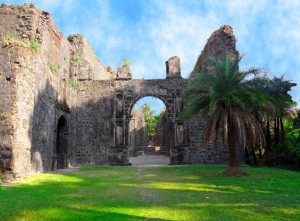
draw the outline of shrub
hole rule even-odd
[[[72,34],[67,37],[68,41],[70,41],[70,43],[73,39],[74,35]]]
[[[76,55],[73,57],[73,61],[76,62],[80,62],[82,59],[80,56]]]
[[[53,64],[49,64],[49,66],[51,73],[56,74],[58,73],[60,67]]]
[[[69,87],[73,89],[73,90],[77,90],[80,86],[79,82],[75,82],[71,79],[68,79],[67,83]]]

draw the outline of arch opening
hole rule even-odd
[[[129,131],[128,148],[129,158],[129,162],[134,165],[138,165],[139,163],[146,164],[155,164],[158,162],[167,165],[170,163],[170,145],[169,141],[170,139],[169,134],[168,108],[164,102],[160,99],[156,97],[150,96],[139,98],[139,99],[132,104],[130,112]],[[140,162],[141,158],[143,162]]]
[[[61,116],[58,121],[57,125],[57,129],[56,144],[53,153],[53,164],[52,169],[54,170],[59,169],[63,169],[68,167],[69,165],[69,160],[68,156],[69,152],[68,147],[68,132],[67,121],[65,117],[63,116]]]

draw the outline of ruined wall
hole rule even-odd
[[[142,79],[132,80],[129,66],[123,67],[117,73],[116,80],[110,67],[104,67],[100,62],[86,40],[80,35],[70,36],[68,40],[62,35],[47,12],[40,11],[33,4],[15,5],[2,5],[0,7],[0,106],[0,173],[7,178],[22,177],[34,173],[52,170],[57,158],[55,151],[58,134],[58,121],[62,115],[66,120],[66,130],[63,134],[67,147],[66,157],[70,166],[111,164],[112,165],[127,165],[131,142],[130,137],[130,123],[132,107],[140,98],[151,96],[161,99],[166,106],[167,115],[164,124],[164,138],[166,149],[170,154],[171,164],[206,164],[226,163],[228,156],[228,149],[220,143],[215,148],[203,149],[201,136],[203,131],[204,118],[199,115],[186,122],[181,122],[178,116],[183,107],[183,102],[180,97],[180,93],[186,86],[188,81],[181,78],[180,65],[180,59],[176,56],[169,59],[166,63],[167,70],[166,79],[146,80]],[[224,56],[225,51],[235,55],[239,55],[235,48],[235,40],[231,26],[222,26],[219,30],[213,33],[198,60],[193,71],[199,71],[206,67],[205,58],[211,55]],[[142,139],[134,139],[140,142],[136,146],[143,145]]]
[[[1,20],[1,54],[8,55],[12,54],[10,61],[3,61],[3,63],[13,71],[12,80],[16,82],[16,95],[13,100],[15,107],[14,113],[11,122],[15,130],[12,137],[12,160],[13,168],[12,175],[15,177],[21,177],[33,173],[48,170],[51,166],[51,161],[54,135],[55,121],[55,103],[58,99],[58,95],[62,90],[62,81],[63,75],[68,74],[69,58],[68,42],[62,39],[62,36],[46,12],[41,12],[33,5],[26,5],[17,5],[1,6],[0,10]],[[51,72],[50,67],[50,63],[57,68],[57,72]],[[9,74],[9,70],[4,69],[5,74]]]
[[[2,50],[0,50],[0,63],[2,64],[0,70],[0,176],[5,172],[6,177],[10,178],[12,175],[13,166],[12,161],[13,137],[15,131],[14,122],[15,120],[14,115],[16,111],[16,107],[14,101],[16,99],[17,87],[15,78],[16,74],[15,70],[11,66],[11,61],[15,60],[17,55],[13,50],[8,50],[5,52]]]
[[[23,166],[24,170],[30,170],[28,162],[30,162],[30,155],[31,135],[27,134],[33,129],[30,125],[30,115],[33,111],[33,105],[29,106],[34,102],[34,93],[31,88],[35,83],[35,79],[29,68],[23,68],[29,63],[28,67],[32,68],[30,62],[31,58],[34,57],[33,53],[23,39],[23,35],[26,39],[28,38],[27,34],[31,34],[31,25],[26,22],[32,17],[33,11],[29,12],[28,16],[25,16],[25,9],[17,6],[8,6],[8,7],[1,5],[0,10],[0,15],[1,49],[0,53],[1,59],[1,71],[0,71],[3,76],[1,79],[1,89],[6,90],[2,92],[4,96],[1,96],[1,115],[6,116],[5,123],[12,130],[8,130],[4,127],[0,128],[7,132],[1,135],[4,137],[1,140],[1,165],[3,162],[6,172],[4,176],[8,178],[12,178],[22,169],[19,164],[25,162]],[[26,100],[27,97],[32,97],[30,101]],[[24,116],[19,108],[23,108]],[[30,8],[26,8],[26,12],[28,12]],[[24,53],[27,57],[22,57]],[[24,102],[28,102],[29,103],[24,105]],[[7,142],[9,142],[9,147],[7,146]],[[21,81],[25,78],[24,82]],[[10,157],[8,158],[8,152]]]
[[[144,129],[146,125],[145,122],[144,116],[142,110],[136,110],[132,109],[130,122],[129,125],[129,156],[131,157],[136,156],[138,155],[138,151],[144,151],[146,144]]]
[[[205,115],[200,113],[187,122],[189,134],[189,148],[185,148],[184,161],[189,162],[195,164],[222,164],[228,162],[229,156],[228,147],[224,146],[221,138],[222,136],[220,132],[219,138],[216,144],[210,144],[207,149],[203,148],[202,141],[203,128],[205,123]],[[236,40],[233,31],[232,27],[228,25],[223,25],[217,30],[212,33],[207,42],[201,54],[200,54],[192,72],[192,74],[202,71],[207,71],[208,69],[207,58],[211,56],[219,59],[223,59],[227,55],[234,57],[239,56],[239,52],[236,49]],[[245,163],[244,149],[238,147],[237,153],[239,159],[241,163]]]
[[[168,128],[167,117],[165,114],[157,123],[155,130],[156,133],[153,139],[153,146],[160,146],[160,153],[162,153],[168,155],[169,155],[170,150],[167,141],[167,130]]]
[[[192,72],[193,73],[203,71],[208,67],[207,62],[207,58],[210,56],[214,57],[218,59],[222,59],[224,58],[226,54],[230,56],[235,57],[239,56],[239,52],[236,49],[236,41],[235,36],[234,36],[232,27],[229,25],[222,25],[218,30],[214,31],[208,39],[206,44],[202,52],[199,56],[197,61]]]
[[[79,80],[105,80],[112,79],[113,77],[112,71],[102,65],[90,46],[83,36],[78,34],[68,36],[68,40],[70,41],[71,45],[70,49],[71,53],[71,58],[70,62],[71,62],[70,74],[75,77]]]
[[[109,151],[113,143],[113,123],[112,119],[113,115],[113,103],[115,95],[114,82],[113,80],[105,80],[101,81],[82,81],[81,84],[78,95],[78,101],[76,111],[76,134],[77,140],[74,146],[75,151],[75,159],[76,165],[90,165],[109,164],[108,159]]]
[[[0,74],[1,96],[0,100],[1,132],[0,151],[1,161],[1,171],[6,171],[4,176],[8,178],[21,177],[34,173],[52,170],[53,163],[53,152],[56,145],[57,122],[60,116],[64,115],[68,122],[68,132],[64,134],[68,137],[68,146],[75,146],[76,140],[76,110],[78,89],[77,76],[71,70],[78,66],[74,59],[74,48],[76,44],[71,45],[63,36],[56,26],[48,13],[40,11],[32,4],[25,4],[21,5],[0,5],[0,31],[1,35],[0,68]],[[96,57],[85,39],[81,37],[80,41],[84,43],[81,47],[82,52],[81,57],[84,68],[79,69],[83,74],[96,72],[100,69],[106,70],[99,62],[95,62]],[[70,162],[74,164],[74,158],[72,153],[77,151],[73,148],[69,148]],[[102,71],[98,77],[102,79]],[[103,78],[108,79],[106,73]],[[89,66],[92,62],[96,64]]]

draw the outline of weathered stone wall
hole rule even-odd
[[[235,57],[239,56],[239,52],[236,49],[236,41],[235,36],[234,36],[232,27],[228,25],[224,25],[219,28],[219,29],[212,33],[207,42],[202,52],[199,56],[197,61],[192,72],[193,73],[197,72],[204,71],[208,68],[207,62],[207,57],[212,56],[218,59],[222,59],[224,58],[226,54],[230,56]]]
[[[74,57],[70,58],[75,46],[70,44],[62,35],[47,12],[40,12],[32,3],[22,5],[0,5],[0,31],[1,35],[0,68],[0,74],[1,96],[0,100],[1,130],[0,152],[1,160],[1,171],[6,171],[4,176],[8,178],[20,177],[39,172],[51,170],[53,165],[53,151],[56,145],[56,136],[57,122],[60,116],[64,115],[68,121],[68,132],[64,135],[68,136],[68,146],[75,146],[76,140],[76,111],[69,111],[77,108],[76,99],[78,90],[73,87],[77,79],[69,69],[74,66]],[[81,57],[83,61],[89,60],[88,64],[93,63],[88,69],[90,74],[106,68],[94,61],[96,57],[85,40],[80,38],[83,43]],[[74,148],[69,148],[70,161],[73,165],[75,161],[73,152],[75,152]],[[103,78],[108,79],[106,73]],[[101,78],[102,72],[97,76]],[[81,69],[82,73],[87,70]]]
[[[158,152],[168,155],[170,154],[170,148],[168,145],[168,136],[167,138],[168,132],[167,133],[168,126],[166,113],[157,123],[155,130],[156,133],[153,139],[153,146],[160,146],[160,151]]]
[[[115,93],[113,80],[105,80],[101,81],[82,81],[81,84],[78,95],[77,107],[75,111],[76,113],[76,144],[74,145],[75,153],[75,159],[76,165],[92,165],[107,164],[109,163],[108,158],[111,147],[114,143],[113,138],[113,121],[112,121],[114,109],[113,108],[113,104]]]
[[[14,115],[16,111],[16,107],[14,101],[16,99],[17,87],[15,78],[16,74],[15,70],[11,66],[11,61],[14,60],[17,55],[14,51],[10,50],[5,51],[1,50],[0,53],[0,63],[2,64],[0,70],[0,175],[4,173],[7,178],[10,178],[12,175],[13,166],[12,161],[13,137],[15,131],[14,122]]]
[[[51,166],[51,162],[55,121],[55,103],[58,98],[58,94],[62,89],[62,82],[63,74],[68,74],[69,58],[68,42],[62,40],[62,36],[47,13],[38,11],[34,5],[11,5],[11,6],[1,6],[1,46],[3,50],[1,52],[5,55],[12,55],[10,61],[3,61],[14,73],[11,79],[16,82],[16,95],[13,99],[15,108],[11,122],[15,130],[12,136],[12,162],[13,166],[12,175],[15,177],[19,177],[33,173],[48,170]],[[59,73],[50,73],[50,63],[60,68]],[[38,51],[33,49],[34,45],[38,47]],[[4,69],[5,74],[9,74],[9,71]]]
[[[146,145],[145,138],[144,127],[145,129],[145,121],[144,116],[142,110],[136,110],[132,109],[130,122],[129,123],[129,156],[131,157],[136,156],[138,155],[138,151],[144,151]]]
[[[1,5],[0,10],[0,113],[0,173],[7,178],[14,178],[54,169],[58,158],[56,150],[58,137],[63,136],[66,166],[93,165],[129,165],[128,158],[131,144],[130,135],[130,123],[133,105],[141,98],[148,96],[156,97],[163,101],[166,107],[166,117],[164,123],[164,145],[170,154],[170,160],[172,164],[211,164],[226,163],[228,156],[228,150],[220,141],[216,147],[203,148],[201,136],[203,129],[204,118],[200,115],[187,122],[180,122],[179,115],[184,105],[179,95],[186,86],[188,80],[181,78],[179,57],[172,57],[167,63],[167,79],[146,80],[142,79],[132,80],[130,70],[128,66],[118,72],[118,77],[114,79],[112,70],[103,66],[99,61],[85,39],[80,35],[74,35],[70,37],[69,41],[63,37],[48,13],[40,11],[32,4],[22,5]],[[212,55],[223,56],[225,51],[238,55],[235,49],[235,40],[231,27],[223,26],[212,35],[195,65],[194,71],[198,71],[205,67],[205,57]],[[66,122],[63,133],[58,135],[58,122],[62,115]],[[141,141],[136,146],[144,145],[142,139],[135,139]]]
[[[102,65],[90,46],[86,40],[83,36],[78,34],[68,36],[68,40],[70,41],[71,45],[70,49],[71,53],[71,58],[70,60],[71,64],[70,71],[71,76],[75,76],[79,80],[106,80],[114,78],[112,72],[109,72],[107,68]]]
[[[195,164],[220,164],[227,163],[229,156],[228,148],[222,143],[221,135],[220,133],[219,138],[216,144],[210,144],[207,149],[203,148],[202,141],[203,128],[205,123],[205,116],[199,113],[198,115],[189,120],[187,124],[189,133],[189,148],[185,148],[184,161],[189,162]],[[232,27],[228,25],[223,25],[210,36],[201,54],[200,54],[192,72],[192,74],[197,72],[204,71],[209,71],[208,69],[207,58],[211,56],[217,59],[223,59],[226,55],[234,57],[238,57],[239,53],[236,49],[236,40],[233,31]],[[242,148],[238,148],[237,153],[238,153],[238,157],[241,163],[245,163],[244,151]]]

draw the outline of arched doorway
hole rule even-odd
[[[158,164],[163,165],[168,165],[170,162],[170,146],[168,142],[170,138],[168,118],[168,111],[166,106],[164,102],[160,99],[156,97],[152,96],[145,96],[138,99],[131,107],[131,111],[128,128],[128,144],[129,162],[133,165],[154,165]]]
[[[131,112],[133,107],[137,101],[144,97],[151,96],[160,99],[166,107],[166,115],[167,113],[166,121],[167,127],[164,140],[166,144],[165,145],[168,149],[170,164],[184,164],[185,160],[184,155],[188,146],[188,143],[185,135],[188,135],[186,126],[180,121],[179,116],[183,103],[180,97],[180,93],[186,82],[185,80],[174,78],[169,78],[167,79],[160,79],[146,80],[142,79],[130,80],[121,80],[115,81],[115,96],[111,103],[113,108],[112,115],[112,127],[111,134],[112,132],[111,146],[108,158],[110,165],[130,165],[129,160],[129,154],[130,130]],[[176,142],[175,137],[178,137]],[[176,129],[176,136],[175,133],[175,127]]]
[[[54,160],[53,165],[53,170],[60,169],[62,169],[68,167],[69,161],[68,156],[69,152],[68,149],[67,134],[68,136],[67,130],[68,132],[67,125],[67,121],[65,117],[63,116],[61,116],[58,121],[57,126],[56,147],[55,145],[53,156]]]

